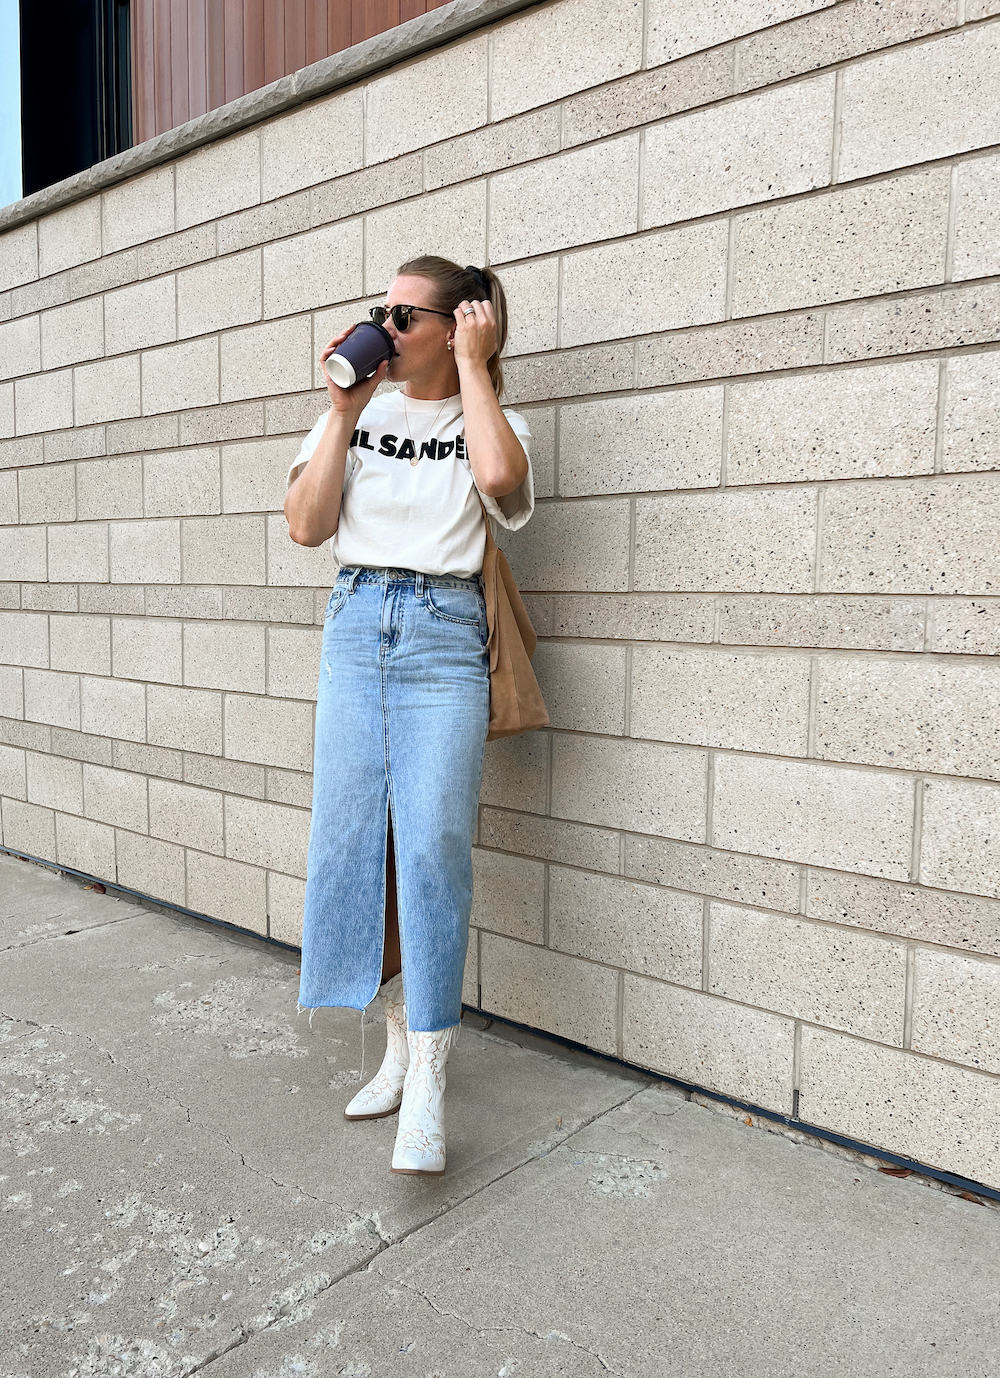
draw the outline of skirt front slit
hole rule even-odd
[[[398,924],[408,1025],[413,1030],[436,1030],[459,1022],[472,899],[472,850],[489,718],[489,683],[485,602],[479,579],[425,575],[417,571],[354,566],[341,569],[327,605],[318,678],[313,761],[313,800],[308,852],[299,1005],[366,1008],[378,993],[386,942],[387,854],[391,808]]]

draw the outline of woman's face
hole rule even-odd
[[[397,353],[390,363],[387,377],[397,383],[435,373],[452,362],[453,356],[447,347],[447,342],[455,327],[454,319],[424,311],[416,311],[411,315],[406,330],[400,333],[389,316],[384,327],[392,337]],[[414,275],[400,275],[395,278],[386,295],[384,304],[388,307],[403,304],[440,310],[434,295],[435,284],[429,279]]]

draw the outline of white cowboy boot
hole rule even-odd
[[[461,1025],[456,1024],[443,1029],[432,1031],[407,1031],[409,1065],[404,1082],[400,1116],[391,1164],[392,1172],[443,1174],[445,1167],[445,1146],[443,1112],[443,1099],[446,1082],[445,1066],[448,1054],[456,1041]]]
[[[407,1041],[406,1009],[403,997],[402,973],[398,973],[383,984],[379,990],[386,1017],[387,1047],[381,1066],[373,1079],[358,1091],[345,1108],[344,1115],[348,1120],[360,1120],[384,1117],[394,1113],[399,1109],[402,1099],[404,1080],[409,1062],[409,1051]]]

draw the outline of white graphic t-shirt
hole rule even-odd
[[[348,450],[338,529],[329,540],[337,564],[415,569],[427,573],[472,577],[482,571],[486,532],[474,477],[466,452],[461,395],[435,400],[411,399],[398,390],[373,397],[362,413]],[[528,472],[516,490],[497,498],[482,494],[483,503],[493,523],[516,531],[528,521],[534,509],[533,478],[529,450],[530,432],[524,417],[506,408],[503,413],[528,455]],[[304,439],[285,481],[290,484],[317,447],[329,414],[324,412]]]

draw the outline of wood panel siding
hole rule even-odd
[[[303,67],[450,2],[446,0],[132,0],[132,42],[134,143],[139,143]]]

